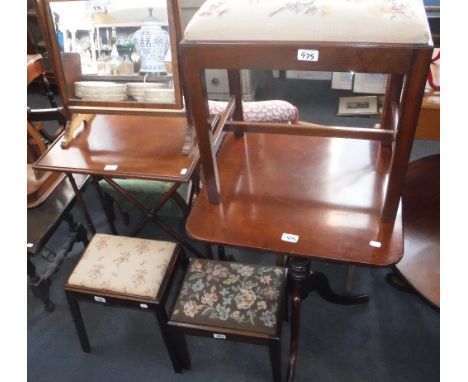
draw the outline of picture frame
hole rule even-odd
[[[331,83],[331,87],[332,89],[341,90],[352,90],[353,88],[354,73],[352,72],[333,72],[332,75]]]
[[[340,97],[339,101],[338,111],[337,116],[373,116],[378,115],[378,96],[360,96],[358,97]]]

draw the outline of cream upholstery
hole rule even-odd
[[[89,288],[103,291],[114,292],[152,298],[156,297],[165,274],[176,247],[176,243],[102,234],[95,234],[68,280],[69,285]]]
[[[207,0],[190,21],[185,31],[185,38],[189,41],[310,41],[427,44],[431,41],[430,32],[422,0],[302,0],[298,1],[284,0]]]

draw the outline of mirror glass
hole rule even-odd
[[[57,47],[59,51],[69,101],[85,101],[88,105],[104,103],[111,106],[115,103],[174,105],[180,96],[175,90],[179,83],[175,78],[177,74],[177,65],[172,58],[172,52],[175,46],[175,36],[170,36],[174,28],[169,16],[173,13],[168,11],[168,0],[89,0],[85,1],[50,1],[50,16],[53,20]]]

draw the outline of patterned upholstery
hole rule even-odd
[[[233,329],[238,329],[275,335],[279,321],[279,312],[280,302],[285,284],[286,269],[281,267],[245,264],[199,259],[192,259],[187,272],[180,292],[174,307],[170,321],[174,322]]]
[[[175,250],[176,243],[102,234],[96,234],[92,239],[68,280],[68,285],[88,288],[103,291],[113,292],[143,297],[156,298],[159,288]]]
[[[285,0],[207,0],[190,21],[185,30],[185,40],[192,41],[315,41],[428,44],[431,39],[430,32],[422,0],[303,0],[299,1]]]
[[[167,182],[139,179],[125,179],[113,178],[115,182],[148,208],[153,208],[157,202],[161,199],[162,196],[174,183]],[[132,210],[136,207],[124,197],[121,193],[117,191],[105,181],[101,180],[99,184],[103,191],[109,195],[125,209],[128,210]],[[159,210],[157,215],[175,217],[183,217],[183,214],[180,208],[174,200],[171,197],[162,207],[160,211]],[[188,184],[182,184],[177,191],[184,199],[187,192]]]
[[[269,101],[247,102],[243,102],[243,117],[245,121],[266,122],[297,122],[299,118],[298,108],[288,102],[280,100],[271,100]],[[213,101],[209,100],[209,108],[210,114],[221,114],[225,109],[227,105],[227,102],[217,101]]]

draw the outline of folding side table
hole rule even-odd
[[[193,184],[198,184],[198,173],[199,153],[195,146],[187,157],[181,153],[186,127],[186,119],[182,117],[167,117],[132,115],[96,115],[86,128],[75,137],[69,147],[63,149],[60,144],[63,137],[59,138],[34,165],[34,169],[66,173],[74,189],[90,230],[94,235],[96,231],[81,194],[74,180],[73,174],[85,174],[93,177],[93,182],[103,205],[103,196],[99,184],[99,178],[103,179],[119,192],[135,206],[143,211],[146,218],[144,222],[151,220],[166,232],[196,254],[204,257],[186,238],[160,219],[156,212],[170,199],[174,199],[186,217],[192,200],[185,201],[177,192],[179,186],[194,180]],[[174,183],[162,197],[155,208],[149,209],[127,192],[114,181],[115,178],[127,178],[169,182]],[[111,220],[108,219],[112,232],[116,235],[116,230]],[[141,229],[142,222],[137,229]]]

